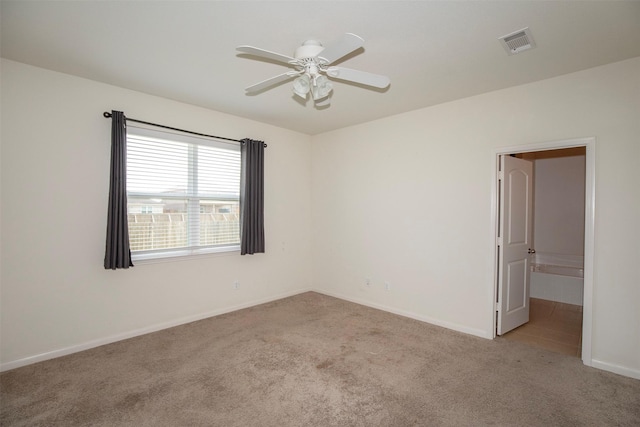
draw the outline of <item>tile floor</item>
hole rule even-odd
[[[530,318],[529,322],[504,335],[505,339],[518,341],[559,353],[580,357],[581,353],[582,314],[582,306],[574,305],[534,298],[530,298]]]

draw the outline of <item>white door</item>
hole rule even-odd
[[[532,250],[531,240],[532,236],[532,213],[533,167],[532,162],[502,154],[500,161],[501,168],[499,173],[500,185],[500,203],[499,210],[500,214],[498,244],[498,269],[497,334],[501,335],[529,321],[529,294],[530,270],[529,255]]]

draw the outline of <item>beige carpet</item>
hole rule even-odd
[[[2,373],[0,376],[1,426],[412,426],[583,426],[640,426],[640,381],[583,366],[579,359],[500,339],[485,340],[314,293],[304,294]]]

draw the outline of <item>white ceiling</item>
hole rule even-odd
[[[295,1],[212,1],[194,2],[172,1],[1,1],[1,54],[4,58],[168,98],[306,133],[311,135],[428,106],[640,56],[640,1]],[[306,39],[318,39],[328,46],[349,31],[365,39],[364,48],[340,62],[342,66],[389,76],[392,82],[388,90],[372,90],[336,81],[330,108],[316,110],[310,101],[306,107],[295,99],[288,82],[256,95],[246,96],[243,88],[288,70],[283,65],[239,55],[234,48],[246,44],[289,55]],[[496,38],[529,26],[538,47],[511,57],[506,54]],[[153,121],[153,117],[138,118]]]

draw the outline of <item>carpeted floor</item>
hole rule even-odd
[[[583,366],[580,359],[500,339],[491,341],[470,336],[311,292],[2,373],[0,375],[0,426],[428,426],[615,426],[640,426],[640,381]]]

